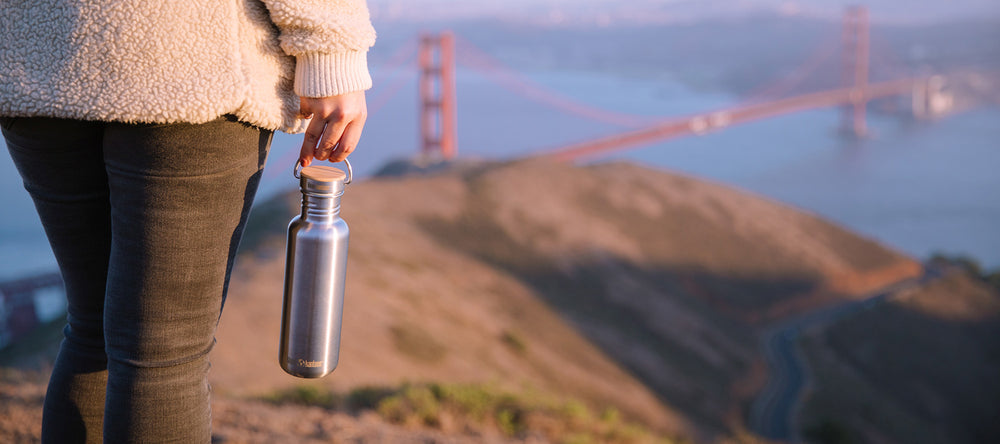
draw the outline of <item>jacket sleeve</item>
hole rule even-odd
[[[371,88],[372,82],[367,65],[367,51],[375,42],[375,32],[371,24],[368,9],[364,0],[262,0],[267,5],[272,20],[279,30],[281,47],[284,52],[296,58],[294,91],[297,95],[307,97],[326,97]]]

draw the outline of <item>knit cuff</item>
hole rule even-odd
[[[372,82],[367,65],[367,51],[352,51],[344,53],[307,53],[296,56],[296,62],[294,92],[301,97],[328,97],[371,88]]]

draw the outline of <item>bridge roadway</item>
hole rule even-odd
[[[39,326],[44,320],[39,318],[39,313],[36,305],[35,296],[37,291],[49,288],[63,288],[63,282],[59,272],[38,275],[0,282],[0,350]]]
[[[798,344],[802,331],[821,325],[827,325],[866,309],[882,304],[906,290],[919,287],[943,276],[945,272],[925,265],[925,273],[920,277],[906,280],[890,285],[863,299],[839,303],[806,313],[769,328],[762,336],[761,343],[769,371],[768,381],[751,406],[749,418],[750,429],[766,438],[783,441],[800,442],[798,432],[795,428],[800,404],[803,398],[803,391],[808,385],[809,376],[805,357]]]
[[[18,297],[24,295],[32,295],[36,290],[49,287],[59,286],[63,285],[61,275],[57,272],[53,272],[22,278],[0,282],[0,294],[10,297]]]
[[[890,96],[912,93],[914,86],[926,79],[902,79],[868,84],[865,88],[849,87],[799,95],[788,98],[759,103],[751,103],[730,108],[678,119],[673,119],[641,129],[596,139],[550,150],[542,150],[542,157],[552,158],[559,161],[571,161],[584,157],[596,155],[625,148],[688,135],[703,134],[709,131],[723,128],[728,126],[810,109],[838,106]]]

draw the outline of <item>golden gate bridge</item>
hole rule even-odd
[[[510,92],[569,114],[625,128],[620,132],[537,150],[528,156],[545,157],[560,161],[572,161],[691,135],[701,135],[739,124],[813,109],[842,107],[842,132],[855,137],[864,137],[867,133],[866,116],[869,103],[877,99],[910,96],[910,108],[916,118],[925,118],[940,113],[950,106],[951,97],[944,92],[945,78],[940,75],[912,75],[889,50],[888,45],[872,45],[868,9],[862,5],[846,8],[840,35],[829,38],[800,66],[774,83],[758,88],[739,103],[715,110],[682,116],[651,117],[601,109],[552,91],[510,68],[469,41],[450,31],[424,35],[399,46],[380,67],[381,72],[390,74],[412,69],[416,70],[420,112],[418,118],[420,154],[425,158],[451,159],[458,155],[456,88],[456,64],[468,68],[490,79]],[[374,115],[406,86],[413,77],[396,75],[388,84],[378,86],[369,97],[369,115]],[[840,84],[834,87],[818,91],[802,91],[804,82],[822,67],[840,70]],[[292,164],[299,152],[290,149],[278,160],[278,164]],[[839,51],[839,66],[829,66]],[[873,76],[874,68],[879,68],[880,77]]]
[[[948,97],[942,92],[943,76],[913,76],[893,64],[897,60],[887,51],[882,51],[877,58],[893,77],[888,79],[873,79],[869,18],[867,8],[857,6],[846,9],[840,39],[832,39],[797,69],[774,84],[761,88],[740,103],[719,109],[692,115],[655,118],[622,113],[597,108],[551,91],[529,80],[465,39],[451,32],[421,35],[418,40],[401,46],[381,68],[385,71],[394,71],[411,66],[415,57],[420,101],[419,128],[420,153],[449,160],[458,154],[456,114],[456,64],[475,70],[512,92],[561,111],[629,129],[590,140],[538,150],[534,155],[564,161],[570,161],[690,135],[700,135],[734,125],[817,108],[843,107],[842,129],[847,133],[860,138],[867,134],[866,111],[869,103],[879,98],[911,96],[912,111],[918,117],[925,117],[941,110]],[[781,95],[796,88],[825,62],[832,58],[839,47],[841,56],[841,84],[837,87],[819,91],[808,91],[789,96]],[[398,77],[371,98],[369,114],[373,114],[401,89],[408,78]]]

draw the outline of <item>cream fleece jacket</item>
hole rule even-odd
[[[202,123],[231,112],[241,120],[268,129],[300,133],[308,122],[298,118],[299,96],[321,97],[368,89],[371,85],[366,56],[376,37],[363,0],[0,0],[0,116],[41,116],[109,121],[163,123],[185,122]]]

